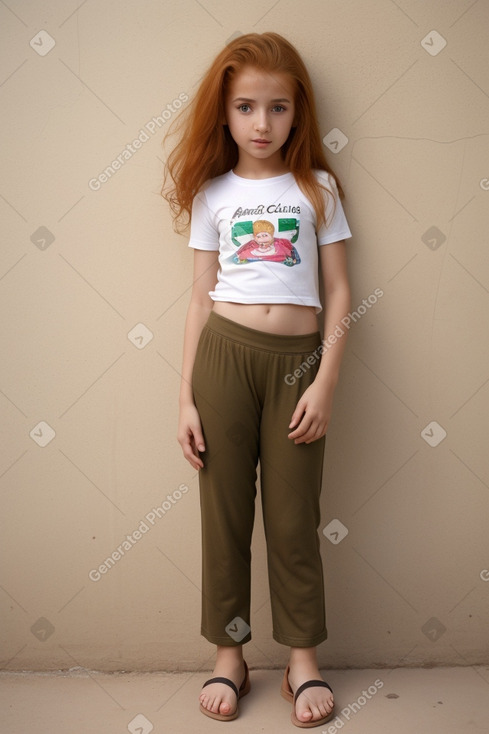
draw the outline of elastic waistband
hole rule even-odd
[[[210,330],[226,338],[257,349],[281,353],[295,353],[302,354],[313,351],[321,344],[320,331],[298,335],[282,335],[253,329],[226,318],[211,311],[205,326]]]

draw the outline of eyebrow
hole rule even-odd
[[[239,101],[242,102],[255,102],[256,100],[250,98],[238,97],[233,100],[234,103]],[[290,100],[287,98],[280,98],[276,99],[273,99],[269,101],[272,103],[280,103],[284,102],[286,103],[290,103]]]

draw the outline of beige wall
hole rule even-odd
[[[191,93],[216,52],[236,32],[275,30],[290,38],[302,52],[317,90],[322,136],[337,127],[349,142],[328,157],[348,193],[345,207],[354,236],[348,243],[354,309],[378,289],[384,293],[352,324],[327,445],[322,506],[321,539],[326,581],[329,640],[319,648],[323,666],[349,666],[487,663],[489,468],[487,463],[489,262],[488,253],[489,141],[488,2],[467,0],[319,0],[163,2],[35,2],[24,0],[1,7],[3,43],[1,215],[5,223],[0,262],[2,440],[0,462],[3,667],[17,670],[86,667],[104,670],[209,669],[214,648],[200,636],[200,522],[196,473],[184,462],[175,438],[183,324],[191,285],[191,255],[184,239],[173,232],[168,211],[160,195],[164,130],[151,121]],[[252,666],[282,666],[288,650],[272,641],[263,531],[258,511],[253,548],[253,639],[246,649]],[[106,183],[90,185],[144,130],[148,135]],[[89,577],[129,534],[128,550],[99,581]],[[167,511],[151,525],[149,517],[159,505]]]

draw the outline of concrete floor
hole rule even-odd
[[[63,673],[0,673],[0,731],[10,734],[86,734],[90,732],[121,734],[128,731],[132,734],[187,734],[217,732],[282,734],[299,731],[290,721],[291,706],[279,694],[282,670],[251,670],[251,692],[240,701],[240,715],[234,722],[225,724],[209,719],[199,712],[197,700],[202,683],[209,677],[209,673],[187,673],[107,674],[78,669]],[[341,731],[345,734],[451,734],[489,733],[489,666],[463,668],[331,670],[321,672],[335,692],[337,717],[324,726],[310,730],[330,734]]]

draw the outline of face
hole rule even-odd
[[[261,249],[268,249],[273,242],[273,238],[271,234],[267,232],[260,232],[256,235],[255,239]]]
[[[295,111],[293,82],[287,74],[275,72],[271,73],[252,67],[245,67],[231,82],[225,102],[226,123],[239,151],[239,162],[237,168],[271,172],[276,170],[282,173],[284,166],[280,150],[288,137],[293,124]]]

